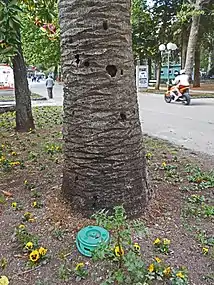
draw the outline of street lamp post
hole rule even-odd
[[[170,72],[170,58],[171,52],[177,49],[177,45],[173,43],[169,42],[171,43],[168,43],[165,47],[165,44],[161,44],[159,47],[159,51],[160,51],[162,55],[165,51],[167,54],[167,58],[168,56],[167,62],[168,66],[167,75],[167,83],[169,86]]]

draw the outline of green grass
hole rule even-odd
[[[13,95],[0,95],[0,102],[14,101],[15,100],[15,96]],[[34,100],[46,100],[46,98],[36,93],[32,93],[31,95],[31,99]]]

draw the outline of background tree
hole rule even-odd
[[[22,21],[22,30],[21,28],[22,36],[22,42],[25,59],[28,65],[38,66],[42,66],[43,70],[46,70],[52,67],[57,67],[60,62],[60,49],[59,38],[58,15],[58,10],[55,4],[51,11],[54,10],[54,13],[49,20],[51,23],[53,31],[52,32],[48,29],[47,16],[41,20],[41,16],[39,13],[31,15],[33,13],[27,13],[23,16]]]
[[[208,4],[211,1],[199,0],[194,1],[196,2],[191,1],[194,6],[194,12],[192,17],[192,21],[189,38],[187,50],[186,60],[185,69],[190,78],[192,77],[193,67],[194,67],[195,55],[197,44],[199,32],[200,22],[201,16],[203,13],[203,6],[204,4]]]
[[[104,208],[111,209],[116,205],[123,204],[129,216],[139,215],[146,208],[147,197],[146,167],[142,141],[142,132],[139,117],[134,72],[130,18],[130,1],[126,0],[117,1],[111,0],[90,1],[82,0],[60,0],[59,9],[61,34],[62,57],[64,85],[64,124],[65,158],[62,190],[66,196],[72,203],[74,209],[86,215],[90,214],[96,210]]]
[[[0,23],[1,21],[0,29],[1,49],[4,55],[8,55],[12,57],[12,63],[13,67],[15,88],[16,108],[16,130],[21,132],[30,130],[35,128],[32,113],[31,106],[30,91],[28,85],[27,77],[27,73],[22,51],[20,30],[21,24],[19,16],[21,9],[16,4],[16,2],[10,0],[5,2],[1,1],[0,4]]]

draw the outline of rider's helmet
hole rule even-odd
[[[185,72],[185,69],[181,69],[183,70],[180,70],[180,75],[185,74],[186,70]]]

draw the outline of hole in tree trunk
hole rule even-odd
[[[80,63],[80,57],[78,53],[76,56],[75,54],[75,57],[77,65]]]
[[[108,29],[108,22],[107,21],[103,21],[103,29],[106,30]]]
[[[106,70],[111,77],[115,77],[117,72],[117,69],[115,65],[108,65],[106,68]]]
[[[120,112],[120,116],[122,121],[126,121],[127,118],[125,113],[124,112]]]
[[[75,178],[75,182],[79,181],[78,180],[78,176],[76,174]]]
[[[93,202],[92,207],[95,208],[96,208],[96,205],[98,198],[95,194],[93,197],[94,202],[93,200]]]
[[[85,67],[89,67],[90,63],[89,65],[89,61],[85,61],[84,64]]]
[[[121,69],[121,75],[123,75],[123,69]]]

